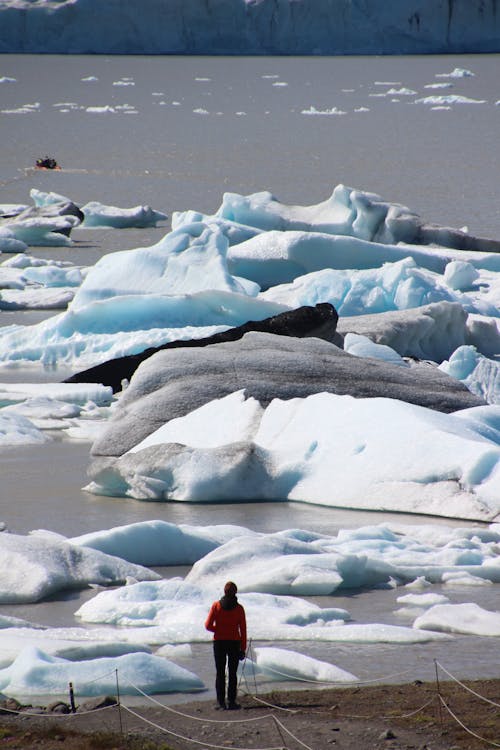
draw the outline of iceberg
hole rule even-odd
[[[163,658],[148,654],[135,653],[112,658],[91,659],[78,662],[52,656],[35,647],[29,647],[20,653],[12,665],[0,671],[0,689],[5,695],[12,696],[61,695],[66,694],[68,683],[73,683],[76,696],[94,696],[116,692],[116,675],[118,674],[120,694],[137,695],[139,690],[146,693],[192,692],[204,689],[203,683],[197,676],[185,669]]]
[[[66,540],[73,545],[93,548],[130,562],[154,566],[195,564],[185,580],[190,586],[183,588],[171,583],[160,584],[162,595],[156,585],[142,584],[136,589],[129,588],[117,595],[128,602],[140,592],[138,601],[151,594],[152,599],[162,600],[173,589],[177,598],[190,594],[195,601],[196,586],[214,594],[224,584],[227,566],[235,572],[241,592],[297,593],[299,586],[304,595],[329,595],[341,590],[384,585],[394,581],[411,589],[419,590],[434,583],[457,585],[486,583],[499,580],[496,546],[500,540],[498,524],[485,527],[456,528],[445,526],[407,526],[396,524],[382,524],[350,530],[342,529],[335,535],[323,535],[302,529],[291,529],[269,534],[255,532],[244,527],[225,525],[203,527],[173,524],[158,520],[131,524],[93,532]],[[398,598],[398,602],[421,607],[442,602],[435,594],[411,593]],[[106,592],[103,599],[113,598],[113,594]],[[345,613],[337,615],[340,619],[349,619]],[[39,531],[31,535],[47,535]]]
[[[173,229],[154,245],[105,255],[90,270],[45,263],[19,255],[0,269],[2,296],[40,289],[73,290],[68,309],[33,326],[6,326],[0,330],[0,363],[91,368],[68,379],[110,383],[117,402],[111,407],[86,408],[72,416],[56,403],[7,398],[9,427],[2,431],[18,443],[40,439],[39,430],[59,429],[68,437],[93,441],[88,492],[153,500],[213,502],[224,500],[289,500],[360,509],[383,507],[389,510],[488,521],[498,517],[499,464],[497,362],[500,343],[500,243],[459,230],[426,223],[413,210],[369,193],[339,184],[328,199],[312,205],[286,205],[266,191],[246,196],[227,192],[213,217],[190,210],[173,216]],[[37,210],[59,210],[65,196],[31,191]],[[22,429],[16,418],[32,420]]]
[[[26,246],[72,246],[72,241],[68,235],[72,229],[81,222],[74,216],[67,215],[50,217],[39,216],[24,218],[16,218],[6,220],[1,229],[7,229],[10,233],[7,238],[11,237]],[[21,248],[16,249],[17,245],[11,245],[11,252],[19,252]]]
[[[249,530],[232,525],[199,527],[185,525],[177,525],[163,521],[158,520],[135,523],[107,530],[93,532],[69,539],[70,544],[96,549],[136,564],[148,566],[188,565],[194,563],[228,539],[249,534]]]
[[[159,575],[145,568],[95,550],[75,546],[56,537],[40,536],[24,536],[2,532],[0,536],[0,558],[3,571],[10,571],[8,576],[3,576],[0,586],[0,604],[11,603],[36,602],[56,592],[63,590],[84,588],[91,584],[109,585],[123,583],[129,578],[140,580],[157,580]]]
[[[21,415],[11,414],[5,414],[3,410],[0,413],[0,447],[9,447],[23,445],[37,444],[45,442],[48,438],[35,426],[31,420]]]
[[[356,682],[358,677],[334,665],[291,650],[273,647],[260,647],[254,649],[256,658],[254,663],[244,665],[247,676],[252,677],[255,665],[257,673],[276,680],[281,680],[285,679],[333,684]]]
[[[377,0],[354,4],[346,0],[257,0],[210,0],[202,4],[190,1],[166,6],[161,0],[150,0],[145,8],[139,1],[113,2],[105,11],[101,3],[82,0],[45,0],[42,4],[24,0],[3,0],[0,17],[0,53],[97,54],[235,54],[296,55],[445,54],[498,52],[499,23],[494,4],[479,5],[472,3],[437,4],[431,0],[418,3],[406,2],[391,6]],[[83,80],[95,80],[91,75]]]
[[[287,206],[265,191],[248,196],[227,193],[213,217],[190,211],[173,217],[173,230],[154,246],[108,254],[80,277],[76,269],[26,271],[33,282],[73,284],[73,299],[66,312],[33,326],[6,327],[0,331],[0,362],[36,362],[52,366],[62,362],[89,367],[107,359],[135,354],[177,340],[198,339],[304,305],[332,302],[344,316],[357,316],[371,312],[379,314],[445,302],[459,305],[464,313],[492,319],[498,316],[500,255],[498,242],[471,236],[463,231],[427,224],[408,208],[388,202],[374,194],[338,185],[329,199],[311,206]],[[467,276],[478,274],[477,282],[462,292],[458,269],[445,270],[453,262],[473,265]],[[50,203],[55,197],[34,194],[34,199],[56,209],[61,203]],[[59,216],[43,221],[78,221],[74,216]],[[464,339],[458,345],[478,342]]]
[[[142,637],[147,643],[176,644],[211,641],[211,636],[202,626],[211,604],[218,593],[211,580],[205,587],[177,579],[156,582],[133,584],[114,591],[103,591],[82,605],[74,614],[86,623],[120,626],[122,634],[127,628],[132,638],[138,639],[138,631],[142,631]],[[386,642],[403,644],[433,641],[450,637],[445,634],[405,627],[379,624],[352,624],[343,622],[350,617],[345,610],[334,608],[322,608],[301,598],[260,593],[245,593],[238,597],[246,610],[248,628],[254,639],[268,641],[307,641],[381,643]]]
[[[80,627],[58,628],[44,628],[32,626],[28,624],[17,624],[13,623],[2,629],[0,643],[0,668],[8,667],[14,662],[22,651],[28,647],[41,649],[44,653],[54,657],[61,658],[72,661],[79,661],[119,656],[136,652],[151,653],[151,649],[139,639],[135,642],[124,634],[118,638],[115,630],[100,628],[89,629]]]
[[[133,227],[137,228],[156,227],[158,222],[167,220],[167,215],[148,206],[138,206],[127,209],[104,205],[96,201],[92,201],[84,205],[81,209],[85,217],[83,223],[83,227],[111,227],[121,229]]]
[[[452,354],[449,360],[446,360],[439,365],[439,369],[464,383],[471,392],[485,399],[490,404],[500,404],[500,362],[488,358],[480,354],[474,346],[463,346],[457,348]]]
[[[417,618],[413,624],[414,628],[451,633],[458,633],[491,637],[498,637],[500,633],[500,612],[493,612],[482,608],[474,603],[464,603],[462,604],[441,604],[433,606]]]

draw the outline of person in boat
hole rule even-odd
[[[238,661],[245,658],[247,639],[245,610],[236,598],[237,588],[235,582],[229,581],[224,585],[224,594],[221,599],[213,603],[205,623],[205,628],[214,633],[213,647],[216,670],[216,677],[215,686],[217,698],[217,709],[237,710],[241,706],[236,703],[237,685],[237,673]],[[226,702],[226,682],[225,678],[226,662],[228,671],[227,705]]]
[[[36,160],[36,167],[44,169],[58,169],[60,168],[55,159],[46,155],[45,157]]]

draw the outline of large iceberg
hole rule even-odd
[[[0,52],[130,54],[423,54],[498,52],[499,22],[495,4],[457,2],[439,3],[429,0],[417,3],[411,1],[388,5],[382,0],[354,3],[344,0],[209,0],[203,3],[194,0],[166,3],[162,0],[151,0],[145,5],[137,0],[107,0],[104,6],[97,0],[4,0],[0,9]]]
[[[500,254],[498,241],[476,238],[462,231],[427,224],[408,208],[382,200],[379,196],[339,185],[328,200],[312,206],[286,206],[267,192],[244,196],[227,193],[214,217],[191,212],[174,215],[173,230],[154,246],[107,254],[87,273],[67,311],[34,326],[8,326],[0,331],[0,362],[39,362],[49,366],[64,362],[88,367],[108,359],[136,353],[177,340],[197,339],[304,305],[330,302],[339,308],[343,316],[401,311],[439,302],[456,303],[467,314],[489,319],[492,330],[498,317]],[[467,272],[455,268],[445,273],[450,263],[468,264],[473,268]],[[484,330],[474,339],[459,342],[481,347]],[[441,360],[453,353],[447,350]]]
[[[106,254],[84,276],[67,310],[34,326],[6,326],[0,330],[0,361],[7,365],[33,363],[91,368],[69,380],[110,383],[118,399],[107,429],[83,425],[83,413],[65,433],[88,440],[94,434],[88,491],[144,499],[213,502],[223,500],[294,500],[351,508],[377,508],[489,521],[498,517],[500,495],[497,374],[500,345],[500,242],[471,236],[467,231],[428,224],[407,207],[385,201],[378,195],[338,185],[328,199],[313,205],[286,205],[266,191],[246,196],[228,192],[213,216],[190,211],[173,216],[173,229],[153,246]],[[26,403],[6,418],[45,420],[57,415],[58,405]],[[26,266],[25,275],[34,282],[67,281],[72,269]],[[28,426],[10,423],[3,431],[18,442],[38,439]],[[34,201],[58,207],[62,196],[34,193]]]

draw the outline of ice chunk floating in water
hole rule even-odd
[[[138,694],[137,688],[147,693],[188,692],[197,691],[204,688],[202,681],[195,675],[165,659],[148,654],[129,654],[114,658],[91,659],[78,662],[51,656],[36,648],[30,647],[21,652],[12,665],[0,671],[0,690],[7,696],[31,696],[53,694],[66,694],[69,682],[74,684],[77,695],[94,696],[116,692],[116,671],[118,670],[121,693],[131,695]]]
[[[155,580],[160,577],[152,571],[98,551],[72,545],[58,538],[16,535],[3,532],[0,536],[0,556],[1,566],[4,571],[0,585],[0,603],[12,603],[35,602],[56,592],[63,590],[84,588],[90,584],[109,585],[123,583],[130,577],[140,580]]]

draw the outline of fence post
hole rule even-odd
[[[436,679],[437,696],[438,702],[438,710],[441,727],[443,726],[443,718],[441,701],[440,692],[440,687],[438,669],[437,661],[435,658],[434,660]]]
[[[117,701],[119,717],[120,732],[123,737],[123,728],[121,710],[120,693],[119,686],[118,673],[118,669],[116,669],[115,672],[116,681]]]
[[[71,711],[72,713],[76,713],[76,708],[74,698],[73,684],[71,681],[69,684],[69,696]]]

